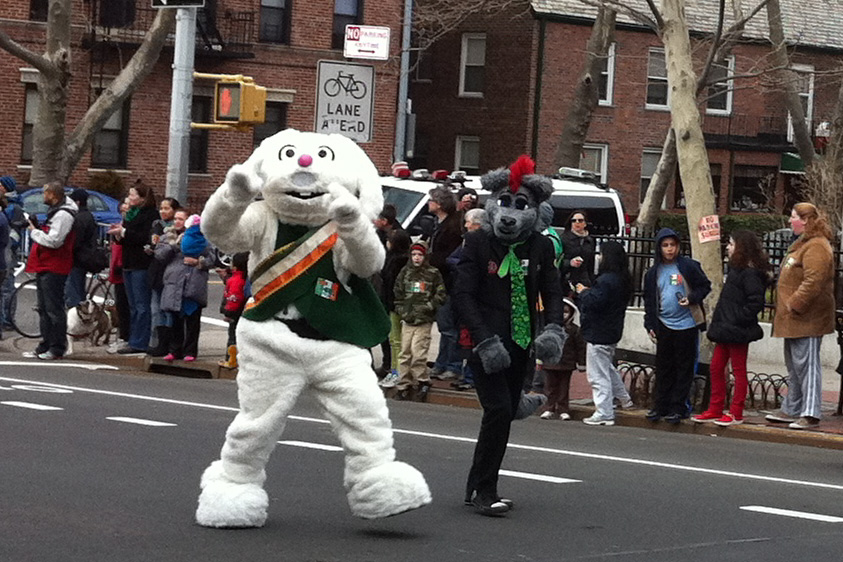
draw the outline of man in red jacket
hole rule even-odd
[[[73,250],[75,235],[72,230],[77,210],[76,204],[65,196],[64,189],[60,182],[53,181],[44,186],[43,195],[44,203],[49,206],[46,222],[42,225],[37,225],[34,218],[30,216],[29,235],[33,243],[27,263],[27,271],[36,273],[37,300],[40,319],[40,330],[42,339],[34,352],[25,352],[23,356],[47,360],[61,359],[65,353],[67,345],[67,314],[65,308],[65,288],[67,277],[73,265]]]

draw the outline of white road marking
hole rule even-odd
[[[19,401],[3,401],[5,402],[0,402],[0,404],[30,409],[36,410],[47,411],[58,411],[63,410],[63,408],[39,404]]]
[[[342,447],[309,442],[298,441],[294,440],[283,440],[278,442],[279,444],[326,451],[336,452],[340,452],[343,450]]]
[[[505,470],[501,469],[498,473],[502,476],[506,476],[524,479],[558,484],[573,483],[581,483],[581,480],[563,478],[559,477],[517,471]]]
[[[806,512],[796,511],[764,506],[741,506],[740,509],[743,510],[761,513],[790,517],[805,519],[816,521],[832,523],[843,523],[843,517],[831,516]]]
[[[774,483],[843,491],[843,484],[837,484],[809,481],[714,469],[609,455],[510,443],[510,448],[528,451],[631,464],[698,473]],[[36,384],[81,392],[193,407],[222,411],[239,412],[239,408],[127,393],[80,387],[5,377],[0,377],[0,381]],[[411,430],[393,429],[393,433],[443,440],[471,443],[476,443],[476,439],[466,437]],[[317,418],[290,415],[288,419],[323,424],[330,424],[328,420]]]
[[[109,365],[63,361],[38,361],[0,361],[0,366],[15,366],[40,367],[58,367],[79,368],[93,371],[98,370],[118,370],[118,367]]]
[[[67,394],[74,392],[68,389],[58,388],[40,385],[11,385],[10,391],[12,389],[24,390],[36,392],[50,393]]]
[[[223,320],[218,319],[210,317],[202,316],[200,319],[200,321],[211,325],[223,327],[228,327],[229,323]]]
[[[158,427],[174,427],[178,424],[173,423],[129,417],[124,417],[116,416],[114,417],[106,417],[107,420],[129,423],[140,425]]]

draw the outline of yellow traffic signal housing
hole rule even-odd
[[[257,85],[253,82],[240,80],[225,80],[215,83],[214,123],[237,124],[256,124],[265,122],[266,88]]]

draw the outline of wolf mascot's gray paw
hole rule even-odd
[[[494,373],[502,371],[510,366],[511,360],[509,354],[498,335],[494,335],[478,344],[474,349],[481,361],[484,371],[488,373]]]
[[[563,348],[568,336],[564,329],[560,326],[556,324],[548,324],[541,333],[536,338],[534,343],[536,358],[546,364],[553,365],[561,362]]]

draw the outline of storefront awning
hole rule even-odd
[[[786,174],[804,174],[804,165],[799,155],[795,153],[784,152],[781,159],[780,172]]]

